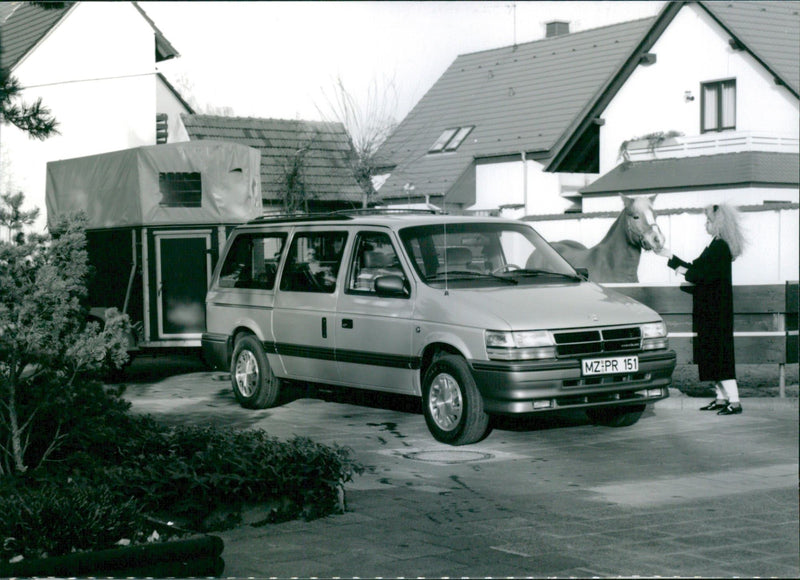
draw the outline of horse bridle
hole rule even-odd
[[[645,231],[639,231],[638,229],[630,228],[626,228],[626,232],[629,240],[635,246],[646,249],[653,249],[645,247],[645,234],[649,231],[655,232],[663,238],[663,233],[655,220],[653,215],[653,222],[646,222],[648,229]],[[629,212],[625,212],[630,216],[634,215]]]

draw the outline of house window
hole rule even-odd
[[[450,128],[445,130],[434,143],[429,150],[429,153],[437,153],[454,151],[458,148],[468,135],[474,128],[474,126],[466,126],[468,127]]]
[[[158,113],[156,116],[156,144],[166,144],[168,141],[168,115],[165,113]]]
[[[189,172],[183,173],[173,172],[159,173],[159,188],[162,198],[159,205],[163,207],[201,207],[202,192],[201,183],[201,174],[198,172]]]
[[[735,79],[727,80],[701,84],[701,132],[720,131],[736,128],[736,84]]]

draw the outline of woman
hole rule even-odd
[[[731,263],[743,252],[744,242],[737,210],[726,203],[705,207],[706,230],[714,238],[709,245],[693,263],[688,263],[673,255],[668,247],[663,248],[657,254],[670,258],[667,265],[685,276],[686,280],[693,284],[693,315],[698,344],[697,355],[700,381],[714,381],[716,399],[699,410],[704,411],[718,411],[717,415],[730,415],[742,413],[735,373],[733,330],[733,309]]]

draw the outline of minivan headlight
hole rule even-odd
[[[666,324],[662,321],[658,322],[645,324],[641,325],[642,341],[642,350],[651,350],[664,349],[668,348],[668,341]]]
[[[555,344],[551,334],[547,331],[497,331],[487,330],[485,336],[488,358],[495,360],[528,360],[552,358],[556,357]]]

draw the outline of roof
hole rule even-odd
[[[749,2],[742,1],[714,2],[702,2],[703,7],[724,27],[732,33],[744,47],[778,78],[786,84],[797,96],[800,90],[800,2],[782,0]]]
[[[167,39],[153,21],[140,6],[139,3],[134,1],[132,4],[140,13],[150,25],[153,29],[155,33],[156,47],[156,62],[159,62],[180,56],[178,52]]]
[[[379,193],[384,198],[402,198],[404,184],[413,184],[417,195],[453,194],[449,199],[464,197],[457,185],[467,179],[476,160],[520,158],[521,153],[545,163],[547,171],[589,171],[598,150],[599,128],[595,121],[687,1],[667,1],[658,16],[545,39],[534,42],[459,56],[384,143],[379,152],[383,164],[394,169]],[[778,2],[732,0],[696,3],[705,10],[784,85],[796,95],[800,73],[800,2],[782,1]],[[456,152],[429,154],[428,150],[445,128],[475,127]]]
[[[191,140],[211,139],[234,142],[258,149],[261,153],[261,178],[262,196],[265,201],[272,202],[282,199],[288,165],[300,149],[306,149],[304,156],[304,183],[313,198],[319,201],[348,201],[360,205],[364,194],[357,182],[349,163],[352,148],[350,140],[342,124],[299,120],[287,120],[206,115],[181,115],[182,119]]]
[[[62,7],[46,9],[28,2],[3,3],[0,9],[0,40],[2,44],[2,55],[0,55],[0,67],[7,70],[12,69],[29,51],[33,49],[68,12],[75,4],[71,2],[63,3]]]
[[[633,162],[621,164],[580,191],[585,196],[640,192],[650,193],[696,189],[704,187],[719,188],[764,186],[797,188],[800,183],[800,158],[796,154],[750,151],[745,152],[678,158],[672,158]]]
[[[28,2],[11,2],[9,3],[0,3],[0,39],[2,43],[2,54],[0,58],[0,67],[10,70],[20,62],[79,2],[66,2],[54,3],[55,7],[44,8],[39,4]],[[156,44],[156,63],[180,55],[136,1],[131,3],[154,29]]]
[[[381,148],[380,154],[397,165],[381,190],[381,195],[400,195],[404,184],[413,182],[417,194],[445,194],[476,157],[519,155],[523,151],[535,155],[546,155],[606,81],[620,66],[653,23],[652,18],[583,31],[523,44],[459,56],[409,114]],[[445,128],[475,126],[455,153],[426,154],[428,150]]]

